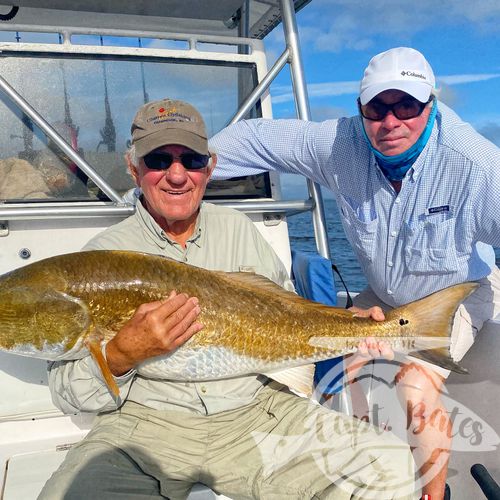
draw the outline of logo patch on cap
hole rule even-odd
[[[174,105],[170,108],[160,107],[157,111],[158,114],[147,119],[147,123],[153,124],[155,125],[160,123],[169,122],[191,122],[195,120],[191,117],[178,111],[178,110]]]
[[[417,73],[413,71],[407,71],[403,70],[401,73],[402,76],[409,76],[424,79],[422,80],[426,80],[426,76],[420,73]]]

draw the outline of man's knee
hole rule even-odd
[[[397,394],[403,408],[407,408],[407,403],[411,402],[414,406],[419,405],[419,411],[428,417],[433,409],[441,405],[441,394],[444,380],[441,376],[429,369],[417,363],[413,362],[412,363],[404,364],[398,373],[395,378]]]

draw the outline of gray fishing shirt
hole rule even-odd
[[[139,202],[135,214],[96,236],[85,246],[83,250],[132,250],[165,256],[210,270],[217,270],[229,272],[252,271],[267,277],[289,290],[293,290],[293,286],[282,263],[248,217],[238,211],[202,202],[195,230],[184,248],[169,238]],[[115,378],[119,387],[122,401],[129,400],[154,409],[193,412],[207,415],[240,407],[251,402],[268,380],[265,376],[251,375],[237,378],[196,383],[149,379],[141,376],[133,370],[123,376]],[[50,388],[55,405],[65,413],[109,411],[118,408],[91,356],[79,360],[52,363],[49,368]]]

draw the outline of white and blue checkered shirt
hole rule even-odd
[[[226,178],[271,170],[304,175],[333,191],[340,210],[343,226],[370,286],[381,300],[392,306],[404,304],[456,283],[478,280],[488,275],[495,263],[492,248],[484,244],[500,247],[500,149],[484,138],[443,104],[439,103],[439,109],[432,134],[426,146],[403,181],[401,190],[398,195],[380,170],[363,136],[360,116],[318,123],[295,120],[250,120],[240,122],[218,133],[210,142],[210,149],[219,155],[214,178]]]

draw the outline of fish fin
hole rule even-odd
[[[430,363],[455,372],[461,374],[468,374],[469,372],[467,369],[454,362],[449,353],[449,350],[445,348],[438,348],[440,349],[419,350],[421,351],[407,353],[408,355],[425,361]]]
[[[119,389],[117,384],[106,360],[102,352],[101,345],[101,339],[98,335],[94,334],[86,338],[85,343],[92,357],[98,366],[105,381],[109,389],[115,398],[119,400],[120,396]]]
[[[310,364],[308,365],[304,365],[270,373],[265,373],[266,376],[286,386],[292,390],[302,395],[309,397],[312,395],[313,389],[313,382],[315,370],[315,364]]]
[[[335,311],[335,315],[345,315],[349,320],[353,316],[352,312],[342,308],[334,307],[309,300],[302,297],[293,292],[288,291],[278,285],[268,278],[251,272],[216,272],[223,279],[231,280],[232,282],[236,281],[240,287],[251,291],[258,290],[260,294],[268,292],[274,299],[281,299],[284,305],[292,308],[299,307],[305,308],[314,311]]]
[[[402,325],[410,327],[414,332],[414,338],[426,338],[439,337],[445,339],[450,339],[455,314],[462,301],[480,286],[476,283],[463,283],[439,291],[419,300],[393,310],[386,314],[386,320],[396,320]],[[427,348],[416,352],[411,352],[412,356],[428,361],[433,364],[449,369],[458,373],[465,373],[465,369],[461,367],[453,361],[447,348],[436,346],[437,350],[428,345]]]

